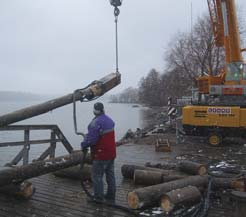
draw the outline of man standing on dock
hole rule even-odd
[[[81,144],[82,149],[86,149],[90,147],[93,160],[92,172],[92,176],[94,195],[94,199],[101,201],[105,199],[110,202],[115,202],[116,187],[114,169],[114,160],[116,157],[116,148],[114,127],[114,123],[112,119],[105,114],[104,107],[102,103],[98,102],[94,104],[94,112],[93,110],[95,116],[91,122],[88,126],[88,132],[85,137],[83,142]],[[104,173],[106,176],[106,181],[108,186],[106,195],[104,195],[104,188],[103,179]]]

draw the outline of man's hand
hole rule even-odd
[[[84,154],[88,152],[88,148],[87,147],[83,147],[82,150],[82,151]]]

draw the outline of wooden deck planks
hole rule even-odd
[[[0,195],[0,217],[8,216],[9,217],[98,217],[130,217],[130,214],[111,208],[99,205],[92,204],[87,202],[85,193],[82,190],[79,181],[58,178],[50,174],[31,179],[31,181],[36,188],[36,192],[30,200],[24,201],[17,200],[4,195]],[[119,156],[116,162],[117,197],[116,199],[119,204],[127,206],[126,196],[128,192],[135,188],[129,180],[123,180],[121,174],[120,168],[123,163],[131,163],[134,159],[132,158],[135,154],[136,164],[143,165],[149,161],[162,162],[163,153],[156,153],[153,151],[151,146],[135,146],[123,147],[118,148]],[[220,217],[222,216],[227,217],[232,216],[233,210],[216,203],[210,208],[209,217]],[[91,185],[88,185],[91,192]]]

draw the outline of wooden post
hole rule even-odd
[[[30,131],[27,129],[25,129],[24,132],[24,142],[25,142],[23,154],[23,165],[27,165],[29,161],[29,157],[30,143],[29,145],[30,137]]]
[[[56,142],[56,134],[54,130],[52,130],[51,132],[51,136],[50,151],[50,158],[54,158],[55,156]]]

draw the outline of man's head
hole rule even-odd
[[[94,115],[98,116],[99,115],[104,114],[104,105],[100,102],[98,102],[94,104],[94,112],[93,110]]]

